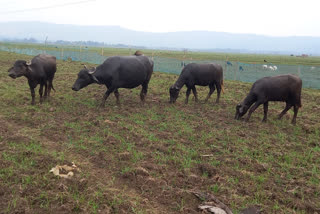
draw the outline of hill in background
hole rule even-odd
[[[123,44],[135,46],[143,46],[148,48],[167,49],[182,49],[184,48],[201,51],[239,52],[246,53],[305,54],[320,55],[320,37],[303,37],[299,36],[287,37],[277,37],[249,34],[240,34],[206,31],[187,31],[179,32],[157,33],[135,31],[115,26],[86,26],[70,25],[35,22],[2,22],[0,25],[1,30],[0,35],[0,40],[11,39],[36,38],[35,39],[43,42],[47,36],[50,41],[64,40],[67,41],[90,41],[103,42],[107,44]]]

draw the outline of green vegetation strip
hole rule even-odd
[[[320,66],[320,57],[318,56],[301,57],[286,55],[258,54],[250,54],[230,53],[208,52],[188,51],[184,51],[148,49],[144,49],[142,50],[145,55],[171,58],[181,60],[216,60],[231,61],[252,64],[266,64],[264,60],[271,64],[296,65]],[[85,51],[95,52],[99,54],[103,54],[104,56],[125,55],[132,55],[136,50],[128,48],[91,47],[81,46],[71,46],[51,45],[47,45],[46,47],[42,44],[35,44],[13,43],[6,43],[0,42],[0,45],[10,48],[27,49],[37,49],[50,51],[57,51],[55,50],[64,51],[86,52]]]

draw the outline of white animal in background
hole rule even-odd
[[[267,69],[269,67],[266,65],[262,65],[263,69]]]
[[[314,70],[315,68],[313,65],[310,70]]]
[[[277,66],[273,66],[274,70],[276,71],[278,69]]]
[[[274,67],[273,66],[269,66],[269,69],[272,71],[274,71]]]

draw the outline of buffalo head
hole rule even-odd
[[[175,103],[177,98],[178,98],[179,93],[180,89],[176,86],[172,85],[169,90],[170,96],[170,103]]]
[[[249,107],[248,106],[241,103],[239,103],[238,105],[237,103],[236,110],[235,119],[238,120],[244,115],[245,115],[248,110]]]
[[[94,75],[96,69],[94,68],[90,70],[85,66],[84,66],[85,68],[81,70],[78,74],[78,78],[77,79],[72,87],[72,90],[77,91],[78,91],[83,88],[95,82],[98,82],[97,78]]]
[[[8,70],[9,74],[8,75],[12,78],[14,79],[22,76],[27,75],[27,74],[29,71],[29,65],[30,67],[31,63],[29,63],[23,60],[18,60],[13,64],[15,65]]]

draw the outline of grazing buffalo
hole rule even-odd
[[[31,104],[34,105],[35,103],[35,92],[34,90],[39,83],[40,85],[39,93],[40,95],[40,104],[43,100],[43,85],[45,88],[44,99],[50,96],[51,89],[55,90],[52,83],[56,70],[56,57],[49,55],[45,54],[41,54],[34,57],[31,62],[27,62],[23,60],[17,60],[12,67],[8,70],[9,76],[14,79],[21,76],[25,76],[28,80],[29,85],[31,92],[32,100]]]
[[[209,86],[210,90],[208,95],[205,100],[207,102],[211,95],[217,87],[217,97],[216,102],[219,103],[220,93],[223,88],[223,70],[221,66],[213,63],[209,64],[201,64],[191,63],[186,65],[182,71],[177,81],[171,86],[169,91],[170,93],[170,103],[174,103],[178,97],[181,88],[182,88],[185,84],[187,88],[185,104],[189,103],[188,102],[188,98],[192,90],[195,97],[195,101],[198,101],[195,85],[205,86]]]
[[[284,110],[280,114],[278,117],[280,120],[284,114],[293,106],[294,108],[294,115],[292,120],[292,124],[296,124],[296,119],[299,107],[301,107],[301,96],[302,80],[298,76],[287,74],[289,75],[282,75],[271,77],[265,77],[258,80],[254,83],[249,93],[245,99],[241,103],[236,106],[236,110],[235,119],[240,119],[248,110],[250,108],[246,121],[248,121],[252,113],[256,110],[259,105],[264,104],[264,116],[262,121],[266,122],[267,118],[268,106],[268,101],[282,101],[286,102],[286,106]]]
[[[107,89],[102,101],[101,106],[104,106],[105,102],[110,94],[114,92],[118,105],[119,103],[119,95],[118,88],[134,88],[142,84],[142,89],[140,95],[141,101],[144,101],[148,89],[148,85],[153,71],[153,61],[144,55],[132,56],[118,56],[110,57],[97,67],[90,70],[86,68],[86,67],[79,72],[78,77],[73,86],[71,90],[77,91],[93,83],[103,84],[106,85]]]

